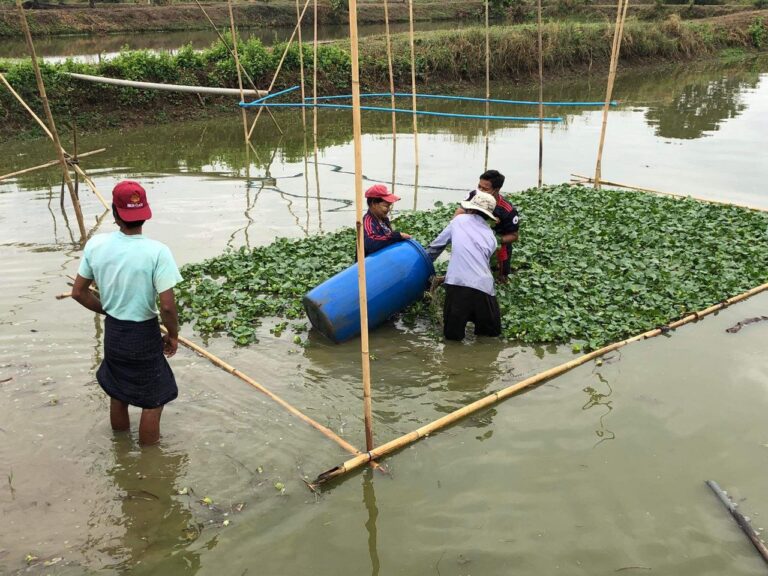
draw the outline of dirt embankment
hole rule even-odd
[[[195,3],[168,6],[143,6],[122,4],[102,5],[90,8],[85,4],[26,11],[31,30],[36,35],[91,34],[209,29],[210,25]],[[269,27],[294,25],[296,21],[296,7],[294,1],[272,0],[268,2],[234,4],[233,11],[238,27]],[[483,0],[470,0],[465,2],[418,2],[414,8],[414,18],[418,20],[460,20],[466,18],[479,18],[483,11]],[[0,36],[15,36],[20,34],[17,10],[5,7],[0,9]],[[321,0],[318,4],[318,22],[325,24],[345,23],[349,20],[346,11],[334,11],[328,0]],[[358,23],[383,23],[383,4],[361,3],[358,12]],[[202,4],[214,23],[221,27],[229,26],[228,12],[226,2]],[[396,0],[389,3],[390,20],[394,22],[408,21],[408,3]],[[313,10],[311,4],[305,14],[303,22],[309,26],[313,20]]]

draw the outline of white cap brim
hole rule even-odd
[[[477,205],[470,201],[462,201],[460,204],[463,209],[470,210],[474,210],[482,213],[489,217],[493,222],[498,222],[499,220],[493,213]]]

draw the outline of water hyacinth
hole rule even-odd
[[[508,283],[497,287],[505,339],[524,343],[580,343],[580,349],[591,349],[654,328],[743,292],[768,280],[768,214],[758,211],[636,192],[594,189],[560,184],[509,195],[523,216],[519,242],[514,244],[511,263],[513,272]],[[201,263],[183,267],[184,279],[177,292],[182,320],[203,334],[226,333],[240,346],[255,342],[257,326],[265,319],[276,324],[305,317],[300,299],[309,290],[354,262],[354,232],[350,227],[328,234],[297,240],[279,239],[267,246],[231,251]],[[410,233],[420,242],[427,245],[450,220],[455,207],[438,205],[434,210],[403,214],[396,220],[396,228]],[[439,316],[439,309],[418,303],[407,313]]]

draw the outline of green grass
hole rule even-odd
[[[529,190],[511,197],[522,213],[521,240],[514,247],[512,257],[513,276],[508,284],[497,287],[505,339],[524,343],[578,343],[587,350],[660,326],[768,281],[768,213],[634,192],[592,189],[565,185]],[[295,333],[306,329],[300,298],[309,290],[354,262],[354,235],[351,228],[302,240],[279,239],[270,245],[250,250],[240,249],[198,264],[186,265],[182,271],[185,280],[177,290],[181,319],[203,334],[226,333],[242,346],[254,342],[261,321],[272,322],[274,332],[281,333],[292,319]],[[411,233],[423,244],[428,244],[450,220],[454,206],[440,206],[434,210],[406,214],[397,219],[396,228]],[[423,301],[406,312],[406,317],[439,316],[439,311]]]

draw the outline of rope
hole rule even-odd
[[[519,105],[539,105],[539,101],[510,100],[504,99],[496,99],[475,97],[429,94],[417,93],[416,98],[432,99],[464,101],[485,103],[486,102],[502,104]],[[605,102],[576,101],[568,102],[541,102],[542,106],[565,107],[591,107],[604,106]],[[318,100],[350,99],[352,94],[344,94],[318,97]],[[392,93],[386,92],[384,93],[369,93],[360,95],[361,98],[378,97],[389,97]],[[411,92],[405,93],[399,92],[394,94],[395,97],[412,97]],[[610,106],[618,106],[618,101],[610,101]]]

